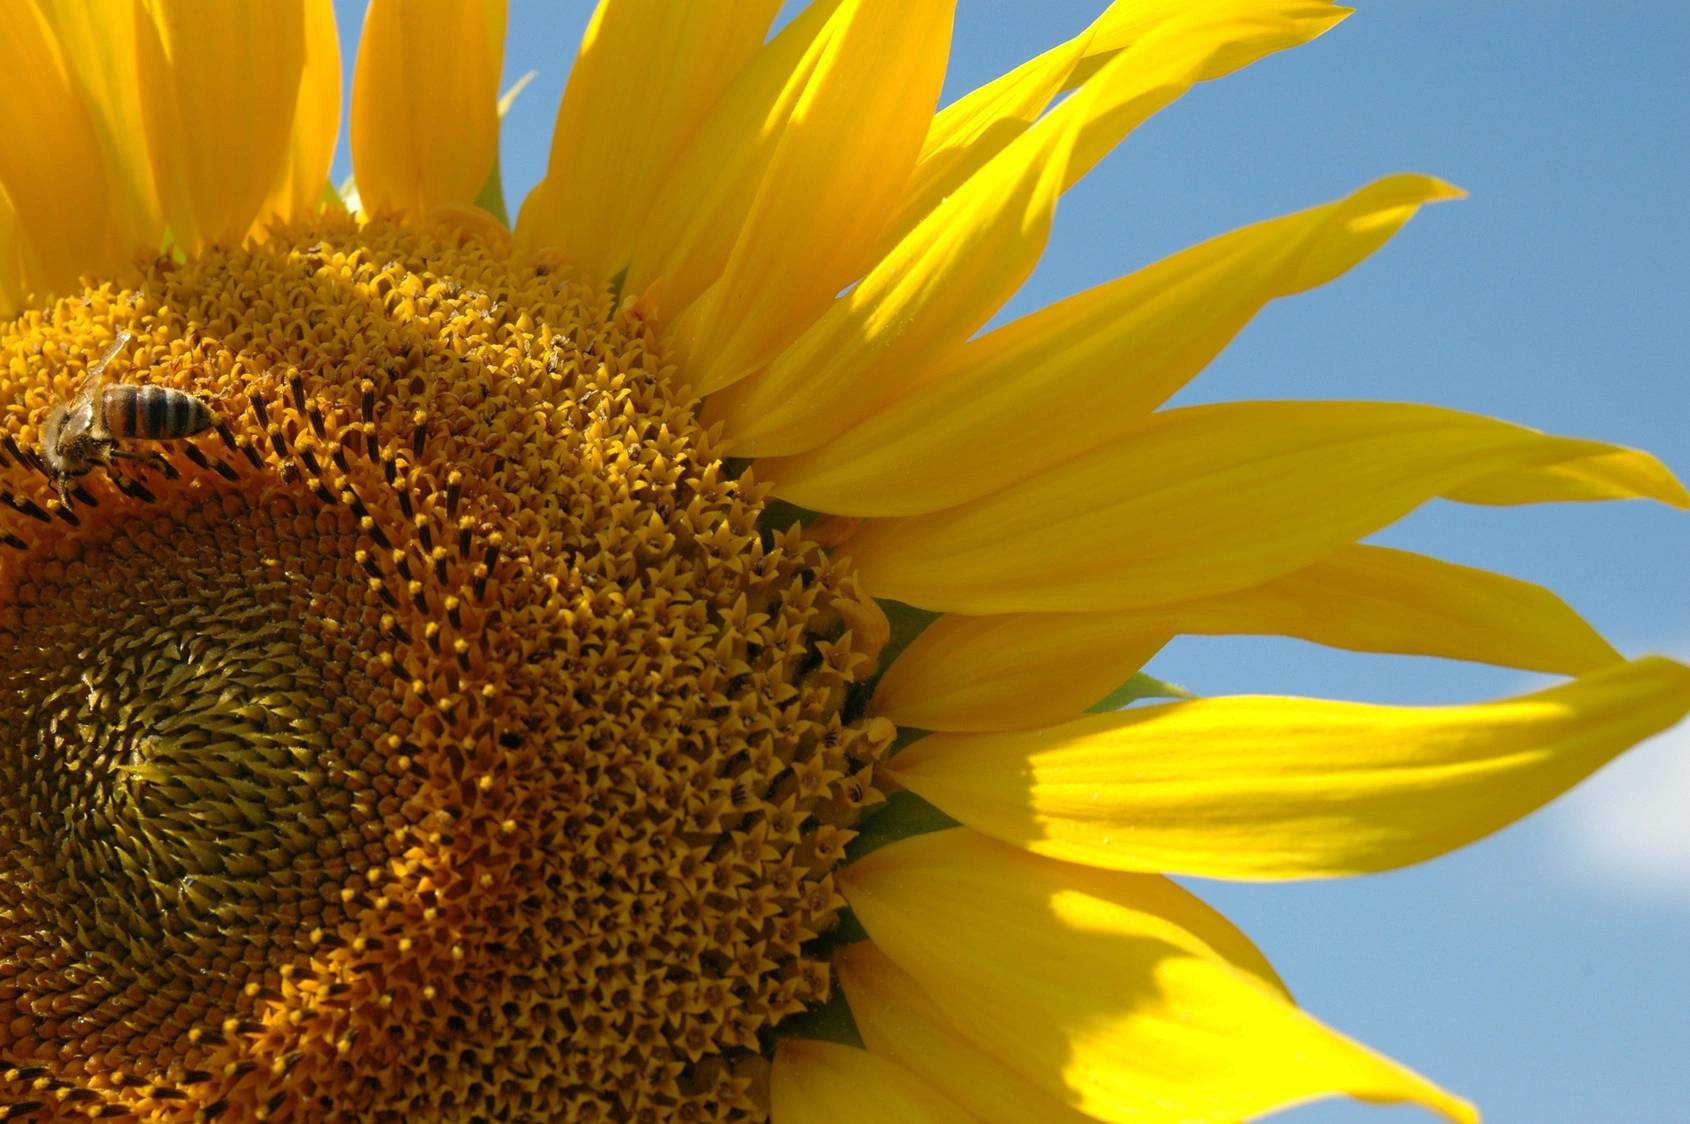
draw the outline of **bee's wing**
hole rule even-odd
[[[74,417],[86,411],[90,421],[97,422],[93,409],[94,399],[104,380],[104,373],[109,364],[126,347],[132,336],[126,328],[119,331],[113,341],[100,356],[90,365],[69,406],[69,414]]]

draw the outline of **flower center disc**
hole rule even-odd
[[[0,1102],[112,1113],[579,1119],[762,1119],[762,1061],[778,1021],[828,997],[831,974],[816,942],[844,905],[831,881],[891,727],[851,720],[885,629],[852,577],[797,531],[760,531],[761,490],[726,473],[639,306],[572,283],[544,261],[515,261],[501,242],[334,221],[179,265],[162,262],[127,288],[100,287],[0,329],[0,696]],[[163,385],[200,395],[221,424],[196,438],[158,443],[175,475],[126,463],[83,476],[70,512],[32,458],[47,405],[72,394],[86,365],[122,326],[136,336],[107,381]]]

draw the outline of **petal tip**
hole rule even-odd
[[[1356,13],[1357,9],[1341,5],[1333,5],[1325,16],[1325,25],[1322,29],[1322,34],[1348,19]]]
[[[1421,173],[1401,173],[1382,180],[1381,185],[1389,184],[1399,189],[1406,202],[1428,204],[1467,198],[1469,194],[1466,190],[1439,177]]]

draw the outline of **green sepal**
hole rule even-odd
[[[834,926],[825,933],[822,938],[828,948],[833,948],[869,939],[867,931],[855,914],[849,907],[840,912]]]
[[[329,179],[325,179],[318,201],[319,211],[327,213],[346,213],[348,209],[344,198],[341,193]]]
[[[173,230],[166,225],[161,237],[159,249],[159,255],[172,261],[177,264],[183,264],[186,260],[186,254],[176,239]]]
[[[1137,673],[1099,702],[1088,709],[1088,713],[1106,713],[1122,709],[1134,702],[1146,699],[1187,699],[1196,697],[1193,693],[1183,688],[1143,673]]]
[[[792,1036],[829,1042],[860,1049],[866,1048],[842,990],[836,986],[827,1002],[783,1020],[775,1031],[778,1036]]]
[[[503,192],[499,153],[495,151],[492,166],[477,195],[473,201],[474,205],[491,214],[498,220],[500,224],[508,229],[510,225]]]
[[[916,836],[959,826],[958,822],[912,792],[905,790],[892,793],[884,804],[868,814],[858,826],[859,835],[847,845],[845,852],[846,864],[857,861],[883,846]]]
[[[942,614],[914,607],[897,601],[886,599],[877,599],[877,603],[886,616],[891,626],[891,637],[880,653],[879,665],[881,669],[889,667],[892,662],[922,631],[939,618]]]
[[[491,168],[473,201],[474,205],[490,213],[509,230],[510,223],[503,190],[499,146],[496,146]],[[497,104],[497,117],[501,124],[522,91],[539,73],[535,70],[530,70],[517,79],[499,98]]]
[[[885,752],[885,758],[890,760],[913,744],[928,736],[930,731],[908,726],[899,726],[897,734]]]
[[[764,506],[758,517],[758,529],[774,533],[783,532],[796,523],[806,529],[820,517],[820,513],[779,499],[770,499]]]

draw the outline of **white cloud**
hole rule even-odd
[[[1611,894],[1690,906],[1690,724],[1682,724],[1623,755],[1558,803],[1555,822],[1569,873]]]

